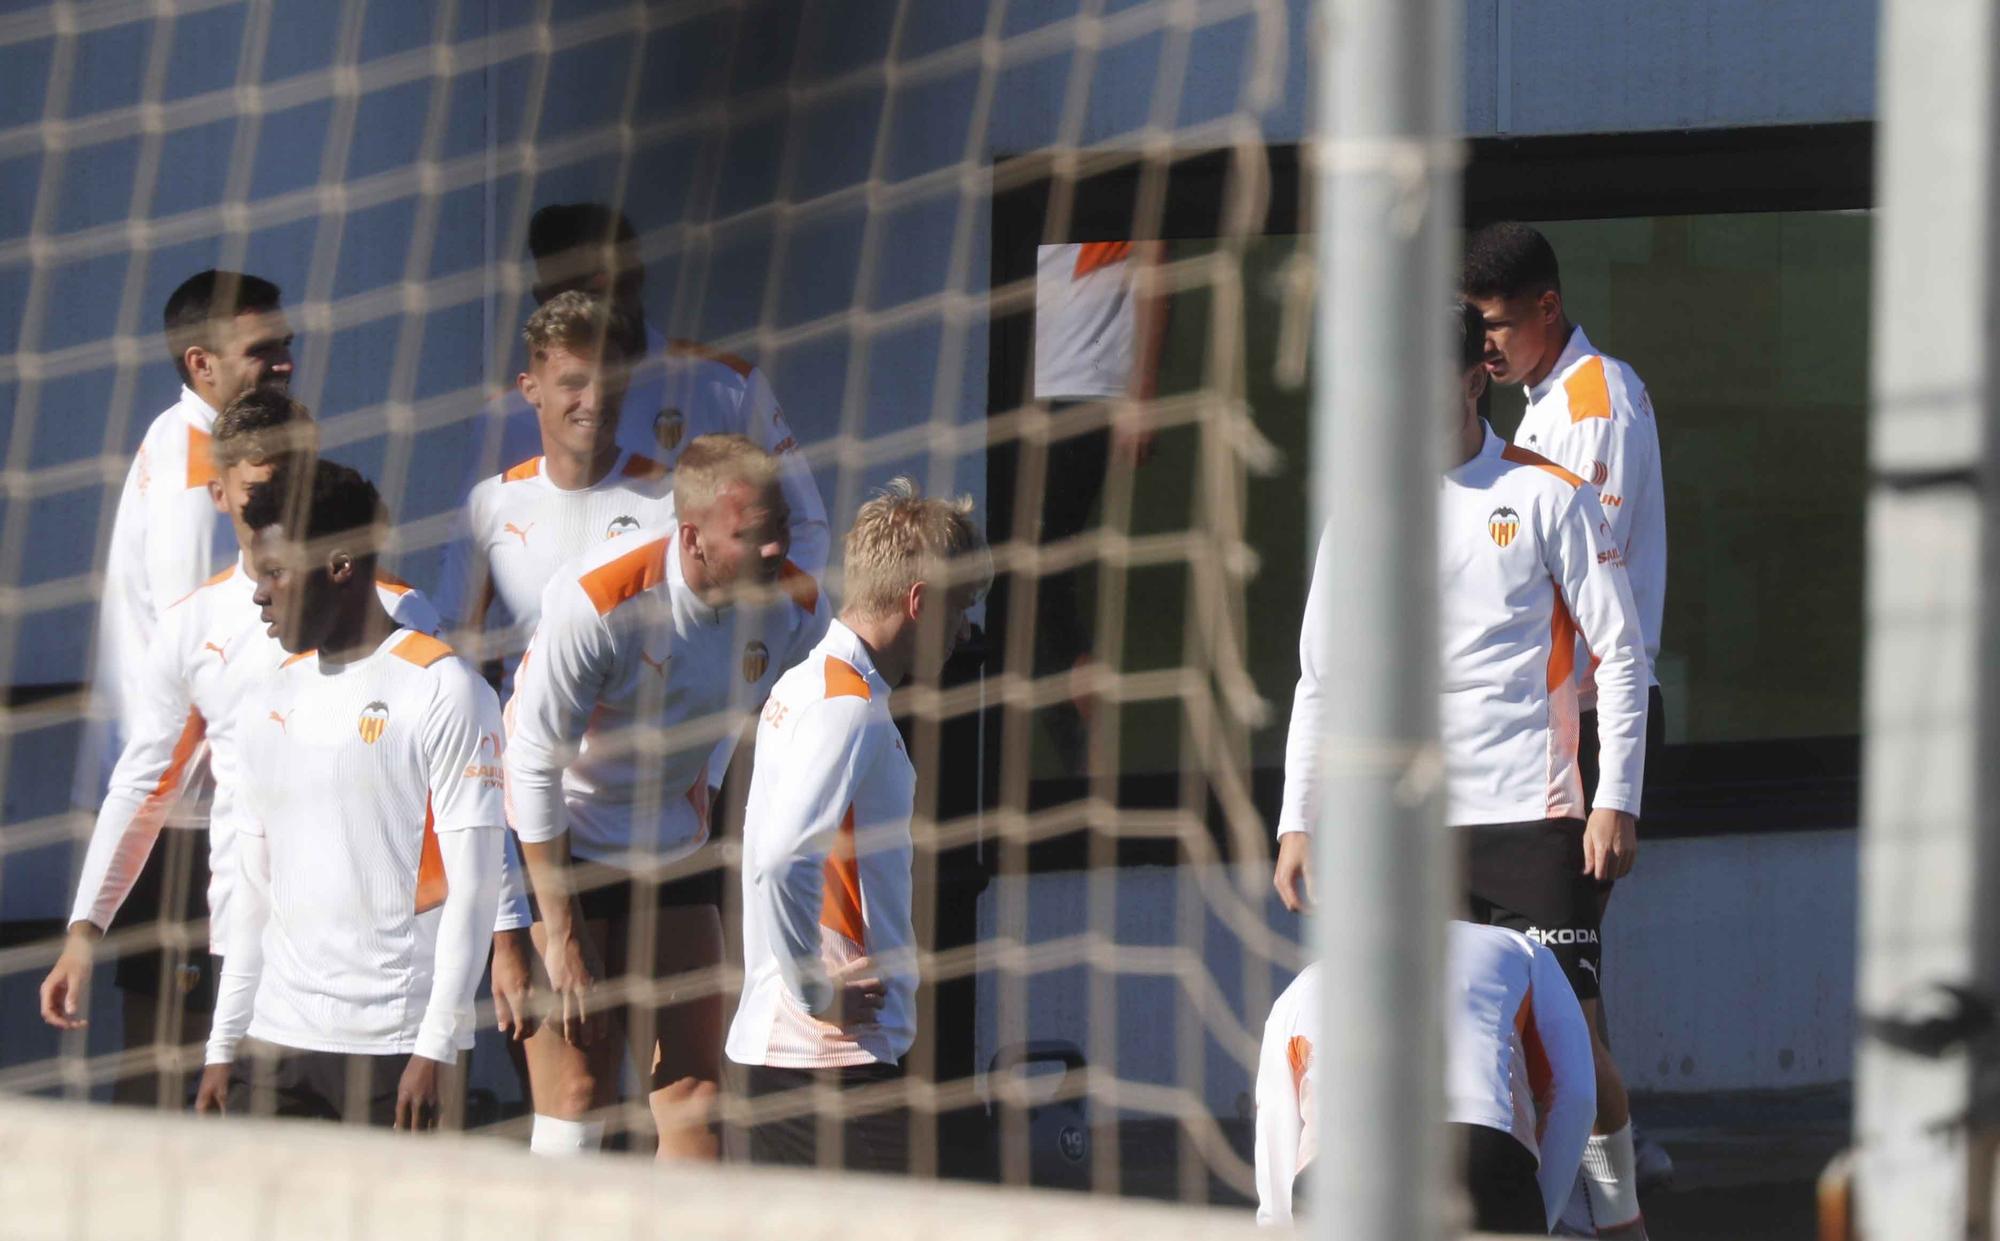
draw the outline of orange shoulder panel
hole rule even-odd
[[[1293,1089],[1296,1094],[1304,1080],[1311,1062],[1313,1048],[1310,1040],[1301,1035],[1294,1035],[1288,1040],[1287,1055],[1292,1077]]]
[[[378,571],[375,580],[377,586],[388,591],[392,594],[399,596],[409,593],[414,589],[411,584],[391,574]]]
[[[825,687],[825,698],[830,699],[846,696],[858,697],[866,701],[872,701],[872,692],[865,678],[850,664],[833,656],[827,656],[824,667]]]
[[[1132,248],[1131,241],[1113,242],[1080,243],[1071,278],[1078,279],[1096,270],[1114,265],[1129,258]]]
[[[218,478],[214,465],[211,449],[211,435],[190,425],[187,454],[186,487],[190,489],[204,486]]]
[[[1563,480],[1573,487],[1583,486],[1582,478],[1532,451],[1515,445],[1510,444],[1504,447],[1502,455],[1503,459],[1513,463],[1541,469]]]
[[[1565,377],[1563,384],[1572,424],[1593,418],[1608,419],[1612,417],[1612,405],[1603,360],[1600,356],[1589,356]]]
[[[623,476],[651,481],[665,477],[668,471],[663,463],[634,453],[627,461],[621,472]]]
[[[229,566],[212,575],[193,591],[189,592],[173,602],[169,607],[176,607],[190,599],[202,589],[222,583],[235,573],[238,566],[233,560]]]
[[[816,610],[819,598],[817,583],[813,578],[788,558],[781,568],[778,578],[779,587],[804,611],[810,615]]]
[[[672,540],[662,537],[624,554],[584,574],[578,582],[601,616],[607,614],[619,605],[663,581],[665,577],[667,554]]]
[[[671,356],[682,357],[691,357],[714,361],[726,366],[739,375],[747,378],[754,368],[752,363],[737,355],[716,349],[696,341],[684,339],[673,339],[668,342],[668,351]]]
[[[421,668],[426,668],[453,653],[452,647],[432,635],[414,632],[394,647],[391,653]]]
[[[540,470],[542,457],[538,455],[515,465],[504,472],[501,477],[504,482],[524,481],[536,477]]]
[[[288,668],[306,659],[316,655],[316,647],[308,650],[291,655],[281,664],[281,668]]]

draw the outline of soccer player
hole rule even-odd
[[[1593,489],[1578,475],[1498,438],[1477,415],[1486,384],[1485,326],[1476,308],[1460,307],[1460,400],[1451,412],[1453,451],[1440,495],[1439,528],[1442,741],[1446,768],[1446,816],[1465,840],[1468,906],[1474,920],[1511,927],[1553,950],[1589,1018],[1598,1001],[1600,891],[1630,870],[1637,853],[1636,819],[1645,763],[1646,667],[1640,624],[1619,549]],[[1317,802],[1318,750],[1328,708],[1317,679],[1327,660],[1325,611],[1334,605],[1321,586],[1329,544],[1323,536],[1302,638],[1302,679],[1288,740],[1286,789],[1275,885],[1288,904],[1299,908],[1307,844],[1284,837],[1310,833]],[[1608,1050],[1593,1031],[1599,1115],[1583,1162],[1593,1211],[1605,1235],[1641,1237],[1626,1092]],[[1591,801],[1585,802],[1577,760],[1576,637],[1597,659],[1600,782]]]
[[[1589,1036],[1580,1008],[1552,952],[1515,931],[1454,920],[1447,933],[1445,1029],[1446,1118],[1464,1155],[1465,1182],[1473,1212],[1473,1228],[1484,1233],[1540,1234],[1551,1230],[1576,1178],[1595,1106],[1595,1076]],[[1290,1223],[1302,1211],[1299,1180],[1316,1155],[1318,1127],[1314,1091],[1321,994],[1317,963],[1304,970],[1278,999],[1265,1026],[1258,1069],[1255,1159],[1260,1224]]]
[[[827,1086],[845,1090],[896,1082],[915,1033],[916,948],[911,918],[912,813],[916,774],[890,714],[890,691],[909,677],[933,678],[969,629],[966,614],[991,582],[991,562],[968,502],[923,498],[910,480],[899,480],[862,507],[844,545],[846,606],[808,658],[779,679],[761,717],[743,843],[744,991],[726,1043],[729,1058],[747,1068],[748,1093],[755,1099]],[[895,1173],[907,1168],[908,1124],[902,1108],[861,1105],[839,1123],[846,1168]],[[749,1155],[754,1162],[810,1166],[818,1162],[818,1115],[810,1114],[752,1124]]]
[[[628,373],[631,326],[602,298],[573,289],[549,299],[530,316],[523,331],[530,366],[516,380],[522,396],[538,414],[542,452],[475,486],[465,506],[465,530],[448,551],[442,579],[441,608],[465,649],[502,661],[502,695],[509,694],[515,666],[539,619],[542,594],[560,567],[609,539],[670,523],[674,510],[667,472],[661,462],[621,449],[616,441]],[[531,1037],[538,1022],[532,1010],[532,917],[517,880],[520,862],[508,837],[507,878],[494,940],[492,984],[498,1027],[518,1041]]]
[[[237,843],[238,883],[197,1111],[274,1109],[276,1114],[424,1130],[440,1124],[447,1077],[473,1042],[474,1000],[497,908],[504,816],[501,757],[504,742],[498,699],[472,666],[435,637],[398,624],[382,604],[374,583],[376,557],[389,521],[374,487],[352,469],[322,461],[254,487],[244,510],[260,615],[290,657],[246,692],[238,710],[242,810]]]
[[[88,988],[97,942],[114,921],[155,852],[163,826],[174,813],[208,828],[205,895],[209,912],[208,942],[217,953],[225,943],[234,880],[233,845],[240,815],[235,706],[249,687],[283,660],[283,650],[267,635],[252,600],[254,581],[240,558],[164,612],[127,703],[126,742],[90,838],[62,955],[41,986],[41,1015],[59,1029],[87,1025]],[[243,547],[251,537],[241,514],[251,486],[267,481],[282,462],[310,458],[313,428],[306,410],[279,389],[246,389],[216,418],[209,444],[213,476],[207,488]],[[393,579],[378,577],[375,587],[384,607],[404,626],[432,633],[438,620],[422,594]],[[204,763],[214,789],[205,816],[187,815],[180,801],[199,780]],[[205,1018],[212,1004],[209,985],[188,988],[184,1003]],[[152,1024],[127,1024],[127,1049],[157,1036]],[[206,953],[196,953],[203,977],[211,976]],[[184,1035],[190,1041],[207,1036],[205,1028]],[[171,1095],[176,1106],[186,1099],[183,1089]]]
[[[570,289],[606,297],[640,336],[617,441],[627,452],[660,460],[671,472],[684,449],[700,436],[722,433],[745,435],[777,459],[781,485],[790,514],[790,560],[815,580],[822,574],[829,552],[830,534],[825,508],[811,473],[763,372],[742,358],[689,341],[668,339],[646,321],[642,297],[645,277],[635,230],[623,214],[597,202],[544,205],[530,220],[528,243],[536,271],[534,298],[543,303]],[[479,462],[520,460],[535,453],[538,419],[519,396],[504,401],[486,431],[500,438],[500,456],[477,455]]]
[[[131,699],[162,613],[227,564],[236,554],[229,527],[210,492],[214,477],[209,444],[216,415],[242,392],[259,386],[287,389],[292,371],[291,336],[275,284],[241,272],[205,270],[189,278],[170,294],[163,312],[166,341],[183,384],[178,400],[154,419],[128,471],[114,516],[95,631],[89,707],[72,787],[72,805],[95,814],[124,746]],[[156,1038],[180,1040],[178,995],[208,988],[198,962],[186,963],[163,951],[122,953],[113,976],[123,994],[127,1047],[143,1046]],[[134,885],[127,921],[185,923],[199,919],[199,896],[208,881],[198,840],[175,833]],[[113,1091],[123,1102],[153,1102],[157,1079],[149,1075],[122,1081]],[[167,827],[195,826],[170,815]]]
[[[1664,744],[1665,714],[1657,673],[1667,573],[1667,537],[1657,424],[1647,390],[1630,366],[1599,351],[1565,313],[1556,253],[1541,232],[1521,223],[1496,223],[1476,231],[1468,241],[1461,282],[1463,295],[1480,313],[1486,329],[1486,367],[1493,383],[1523,385],[1529,401],[1513,441],[1586,479],[1597,489],[1613,538],[1623,553],[1644,639],[1649,683],[1646,746],[1649,762]],[[1593,797],[1598,779],[1596,690],[1589,652],[1581,650],[1575,666],[1579,697],[1579,752],[1585,799]],[[1656,1143],[1639,1141],[1635,1151],[1641,1179],[1650,1185],[1672,1181],[1672,1161]],[[1609,1036],[1601,1003],[1595,1017],[1601,1039]],[[1608,905],[1610,886],[1601,891],[1601,902]]]
[[[722,1003],[718,991],[707,990],[722,954],[718,875],[712,869],[685,877],[686,865],[708,838],[708,767],[718,738],[734,736],[783,670],[803,657],[827,626],[827,608],[815,589],[784,594],[789,517],[775,459],[743,436],[714,434],[687,445],[674,475],[677,522],[601,544],[557,571],[542,598],[539,624],[517,671],[509,713],[508,802],[536,901],[534,935],[553,995],[549,1016],[527,1047],[538,1107],[530,1146],[547,1154],[594,1149],[604,1129],[590,1114],[616,1101],[624,1049],[619,1038],[596,1037],[603,1015],[629,1043],[648,1092],[662,1159],[715,1157],[708,1118],[721,1058]],[[612,1009],[593,988],[599,980],[631,975],[659,982],[662,994]]]

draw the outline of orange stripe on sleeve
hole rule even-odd
[[[1577,634],[1577,626],[1558,588],[1552,584],[1551,588],[1555,593],[1553,608],[1550,651],[1547,668],[1547,689],[1552,692],[1569,680],[1573,674]]]
[[[670,539],[660,538],[622,555],[584,574],[578,581],[600,615],[605,615],[621,604],[664,580]]]
[[[415,913],[422,914],[442,905],[448,893],[448,885],[441,854],[441,849],[435,830],[431,799],[427,796],[425,818],[415,892]]]
[[[396,596],[401,596],[409,593],[414,589],[411,584],[391,574],[378,571],[375,578],[376,585]]]
[[[453,653],[452,648],[446,643],[430,635],[421,633],[412,633],[392,649],[392,654],[421,668],[426,668]]]
[[[1072,275],[1072,279],[1079,279],[1092,272],[1124,261],[1129,258],[1132,248],[1131,241],[1118,242],[1080,243]]]
[[[1530,1093],[1536,1101],[1536,1134],[1538,1145],[1544,1136],[1546,1117],[1540,1102],[1548,1096],[1553,1079],[1553,1070],[1544,1045],[1532,1017],[1533,993],[1530,986],[1516,1015],[1516,1030],[1521,1040],[1526,1064]]]
[[[187,767],[205,736],[205,719],[192,707],[185,718],[183,729],[176,742],[167,767],[147,799],[146,811],[164,809],[166,803],[181,786]]]
[[[1503,448],[1502,457],[1509,462],[1541,469],[1565,481],[1573,487],[1582,487],[1584,479],[1533,451],[1510,444]]]
[[[860,886],[854,839],[854,811],[851,804],[842,820],[835,843],[824,864],[824,888],[820,919],[821,925],[836,932],[859,946],[865,947],[865,925],[862,913]]]
[[[1294,1035],[1288,1040],[1287,1053],[1291,1072],[1294,1094],[1300,1093],[1311,1063],[1313,1048],[1311,1041],[1302,1035]]]
[[[824,669],[825,685],[825,697],[829,699],[847,696],[859,697],[865,701],[872,701],[872,692],[865,678],[853,666],[831,655],[826,658]]]
[[[1590,356],[1576,366],[1564,380],[1563,384],[1572,424],[1594,418],[1608,419],[1612,417],[1612,406],[1602,357]]]

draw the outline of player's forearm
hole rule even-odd
[[[156,844],[162,817],[145,815],[146,798],[129,792],[114,784],[97,817],[87,848],[70,917],[71,924],[87,923],[105,931],[128,896]]]
[[[231,906],[230,930],[223,952],[223,961],[204,1062],[211,1064],[232,1063],[239,1043],[246,1033],[253,1017],[254,1001],[263,966],[263,935],[270,911],[270,875],[268,843],[264,836],[245,833],[237,841],[239,884]]]
[[[475,995],[484,969],[499,894],[503,827],[490,827],[440,833],[438,839],[447,882],[447,896],[440,914],[430,998],[417,1035],[415,1054],[446,1064],[455,1063],[460,1044],[469,1041],[472,1033]]]
[[[577,924],[574,887],[570,873],[570,857],[568,836],[563,834],[550,840],[540,841],[520,840],[521,856],[542,922],[551,941],[574,936]]]

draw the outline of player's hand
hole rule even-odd
[[[833,1004],[819,1016],[826,1022],[845,1029],[875,1022],[886,998],[886,986],[876,974],[873,961],[863,956],[834,972],[830,979],[835,989]]]
[[[585,938],[574,933],[559,935],[551,933],[546,940],[543,955],[552,993],[547,1006],[548,1019],[553,1020],[566,1041],[575,1046],[585,1045],[596,1037],[599,1020],[593,1014],[591,993],[599,972],[594,955]]]
[[[1114,461],[1126,467],[1135,469],[1148,463],[1153,457],[1157,433],[1140,413],[1122,413],[1113,417],[1111,429],[1111,448]]]
[[[393,1128],[399,1131],[428,1131],[437,1128],[440,1116],[439,1087],[441,1064],[414,1053],[410,1058],[398,1086]]]
[[[529,934],[525,929],[495,932],[492,947],[491,987],[498,1030],[518,1042],[532,1038],[540,1025],[534,1007],[534,994],[530,955],[533,950]]]
[[[1599,808],[1590,814],[1584,834],[1584,873],[1599,881],[1609,881],[1623,878],[1632,870],[1638,849],[1635,816],[1622,811]]]
[[[227,1100],[232,1066],[226,1063],[205,1065],[200,1078],[193,1108],[197,1114],[227,1114]]]
[[[1273,885],[1286,908],[1295,913],[1311,912],[1315,903],[1311,865],[1311,836],[1304,832],[1289,832],[1278,837],[1278,850]]]
[[[40,1011],[44,1021],[61,1031],[86,1028],[90,979],[94,962],[94,944],[101,933],[88,923],[80,923],[68,933],[61,955],[40,986]]]

